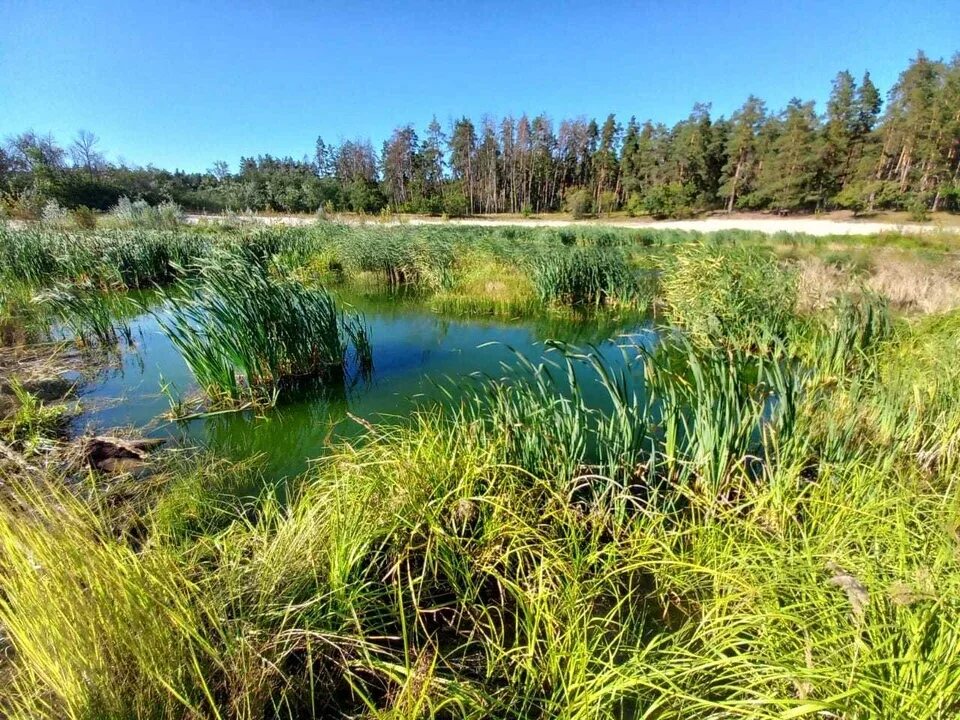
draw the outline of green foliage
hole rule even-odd
[[[930,220],[929,207],[926,201],[922,197],[918,196],[907,202],[907,208],[911,219],[915,222],[926,222]]]
[[[594,211],[594,206],[592,194],[587,188],[572,188],[567,192],[566,199],[566,206],[568,211],[574,219],[581,219],[592,215]]]
[[[12,413],[6,417],[0,417],[0,437],[22,451],[24,455],[31,456],[50,446],[63,432],[66,424],[67,409],[61,405],[47,405],[34,394],[28,391],[18,379],[14,378],[9,381],[9,389],[15,399],[15,408]]]
[[[271,401],[295,382],[318,382],[322,385],[342,385],[346,380],[348,349],[354,347],[358,371],[368,372],[372,360],[367,332],[361,318],[341,312],[332,296],[322,288],[307,288],[299,283],[275,277],[268,263],[256,262],[240,253],[219,252],[202,261],[196,269],[197,280],[182,281],[165,296],[170,308],[159,316],[161,326],[183,357],[209,399],[231,403]]]
[[[781,268],[772,254],[761,249],[747,247],[737,243],[706,240],[678,246],[662,277],[662,292],[673,319],[700,342],[729,342],[738,346],[749,346],[754,343],[783,337],[791,320],[796,297],[796,281],[791,273]]]
[[[679,183],[673,183],[652,188],[642,199],[642,209],[644,213],[660,219],[665,218],[678,218],[691,216],[694,212],[693,206],[694,200],[690,187]]]
[[[128,344],[132,342],[129,329],[123,322],[124,316],[131,314],[135,306],[120,293],[95,286],[88,282],[74,284],[59,284],[37,296],[35,301],[45,306],[71,330],[76,341],[87,345],[98,343],[104,347],[117,344],[121,336],[126,337]]]
[[[567,250],[557,249],[540,254],[532,260],[532,279],[539,299],[545,304],[554,303],[573,306],[642,305],[651,298],[643,296],[643,285],[637,273],[628,264],[623,254],[615,250],[596,248],[574,247]]]
[[[36,228],[17,230],[0,227],[0,276],[26,281],[40,288],[59,280],[93,280],[103,285],[122,285],[128,287],[148,287],[169,282],[177,276],[180,268],[190,263],[204,251],[204,244],[196,233],[148,230],[101,230],[83,233],[69,233]]]
[[[81,205],[72,212],[71,216],[76,226],[81,229],[86,230],[91,230],[96,229],[97,223],[97,215],[93,210],[86,206]]]

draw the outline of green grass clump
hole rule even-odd
[[[336,266],[348,275],[357,276],[366,276],[389,287],[414,286],[424,289],[439,289],[448,285],[454,260],[453,249],[443,233],[434,233],[428,228],[413,230],[406,228],[375,228],[361,227],[338,232],[334,240]]]
[[[38,304],[33,302],[33,290],[28,282],[10,280],[4,282],[0,289],[0,347],[20,346],[35,343],[45,339],[47,335],[48,323],[42,308]]]
[[[758,249],[717,240],[708,240],[677,247],[664,272],[661,281],[663,297],[674,321],[685,328],[693,338],[706,343],[721,340],[742,346],[750,344],[760,337],[782,338],[792,320],[796,294],[796,282],[792,274],[780,268],[774,255]]]
[[[130,331],[123,319],[134,311],[135,306],[120,292],[102,289],[87,282],[72,284],[60,283],[38,295],[35,300],[63,322],[70,329],[77,343],[87,345],[98,344],[108,346],[117,344],[122,336],[127,340],[128,344],[132,342]]]
[[[640,304],[649,299],[644,297],[643,286],[637,272],[629,266],[624,256],[615,250],[591,248],[572,248],[568,250],[557,249],[539,254],[532,261],[532,279],[539,299],[546,305],[554,303],[581,307],[630,306]]]
[[[8,387],[15,400],[14,409],[5,417],[0,417],[0,437],[27,456],[31,456],[48,447],[63,433],[67,420],[67,409],[61,405],[48,405],[34,394],[28,391],[20,381],[14,378],[9,381]]]
[[[322,288],[311,288],[272,275],[269,265],[253,262],[244,254],[221,252],[204,261],[195,271],[198,279],[181,282],[174,291],[167,294],[170,312],[160,315],[161,326],[190,368],[204,392],[212,399],[221,399],[233,403],[274,397],[293,383],[300,381],[343,384],[347,370],[348,352],[352,346],[359,371],[366,372],[372,361],[369,339],[361,318],[343,313],[332,296]]]

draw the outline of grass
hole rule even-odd
[[[28,457],[38,454],[45,448],[49,448],[64,432],[67,419],[67,409],[62,405],[48,405],[34,394],[28,391],[18,379],[14,378],[9,382],[9,392],[14,396],[14,409],[4,417],[0,417],[0,437]]]
[[[744,246],[712,240],[679,246],[670,260],[662,281],[664,299],[670,308],[672,317],[700,342],[711,343],[721,340],[741,346],[762,337],[781,338],[793,313],[796,300],[796,283],[791,273],[782,271],[771,254]]]
[[[203,482],[180,485],[174,501],[146,517],[147,539],[135,553],[82,504],[58,491],[56,533],[48,494],[17,489],[18,508],[29,507],[31,521],[1,523],[5,596],[0,615],[15,650],[14,683],[6,697],[19,714],[83,717],[135,712],[161,718],[188,713],[239,717],[357,715],[376,717],[719,717],[951,717],[958,709],[960,627],[955,622],[960,575],[953,531],[957,522],[955,459],[930,474],[902,440],[880,450],[866,435],[849,435],[842,462],[819,457],[810,444],[787,441],[832,418],[845,393],[858,392],[877,403],[897,403],[881,383],[827,397],[798,395],[792,421],[781,410],[760,432],[763,391],[752,384],[759,361],[682,345],[644,358],[646,373],[659,374],[648,397],[629,392],[594,359],[569,359],[589,366],[616,401],[601,417],[561,388],[517,368],[538,390],[503,395],[497,383],[482,386],[489,410],[468,417],[425,411],[407,427],[372,430],[364,445],[344,445],[301,479],[285,505],[272,494],[219,509],[234,522],[199,523],[192,532],[170,532],[171,516],[194,517],[210,495]],[[582,432],[607,439],[605,426],[635,433],[601,468],[567,452]],[[883,349],[873,362],[934,347],[919,327]],[[670,414],[679,412],[687,425],[670,430]],[[565,471],[553,463],[554,453],[566,453]]]
[[[197,279],[185,281],[166,295],[168,310],[159,315],[162,328],[186,362],[204,392],[213,400],[236,403],[272,400],[295,382],[345,383],[349,350],[352,346],[358,373],[369,373],[372,357],[369,338],[361,317],[343,313],[332,296],[322,288],[308,288],[296,282],[283,280],[272,275],[268,264],[257,262],[244,253],[219,252],[196,268]]]
[[[61,283],[39,294],[34,301],[44,306],[71,331],[75,340],[82,345],[98,344],[105,347],[116,345],[123,336],[130,345],[132,341],[129,327],[124,323],[123,318],[130,315],[134,306],[121,292],[105,290],[86,282],[71,284]]]
[[[595,353],[556,344],[553,362],[534,365],[520,358],[499,378],[482,378],[397,425],[368,425],[364,438],[339,445],[282,486],[265,485],[253,460],[235,466],[207,455],[171,454],[146,488],[48,465],[44,482],[7,473],[0,488],[0,678],[0,712],[16,718],[210,717],[517,718],[914,718],[944,720],[960,715],[960,366],[960,312],[895,316],[889,299],[857,289],[815,313],[797,311],[794,269],[782,266],[768,247],[721,240],[642,245],[629,235],[511,235],[486,229],[467,254],[453,243],[446,278],[434,286],[425,268],[403,275],[431,300],[474,296],[490,274],[511,267],[517,290],[501,291],[505,307],[536,292],[522,255],[531,249],[583,263],[553,283],[561,301],[616,297],[620,275],[598,281],[609,268],[658,268],[668,321],[656,347],[625,347],[627,364],[610,363]],[[258,238],[238,233],[219,238],[167,293],[178,308],[165,322],[198,375],[244,392],[327,367],[340,378],[347,344],[365,356],[366,336],[349,330],[330,294],[299,282],[327,272],[350,228]],[[365,253],[390,229],[374,228]],[[406,228],[408,248],[427,240]]]

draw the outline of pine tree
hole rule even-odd
[[[728,160],[723,170],[723,181],[719,192],[726,200],[726,210],[732,212],[739,196],[747,194],[752,188],[757,168],[758,157],[757,148],[758,135],[766,117],[766,108],[762,100],[751,95],[744,104],[731,118],[731,129],[726,148]]]

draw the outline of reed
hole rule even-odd
[[[370,342],[361,318],[344,315],[331,295],[322,288],[308,288],[296,282],[274,277],[269,266],[251,261],[247,255],[222,251],[210,257],[195,268],[196,280],[183,281],[166,294],[169,308],[158,316],[163,329],[183,357],[204,392],[212,399],[221,399],[233,403],[273,398],[299,381],[343,384],[349,371],[346,361],[349,347],[353,347],[359,372],[368,372],[372,362]]]
[[[70,330],[77,343],[87,346],[97,344],[106,347],[116,345],[122,337],[131,345],[133,340],[129,326],[125,323],[124,318],[132,313],[135,307],[121,292],[105,290],[88,282],[73,284],[61,283],[37,295],[34,301],[44,306]]]
[[[532,279],[539,299],[546,305],[554,303],[582,307],[626,306],[630,307],[647,305],[651,300],[651,293],[644,293],[645,287],[639,274],[629,266],[624,256],[618,251],[603,249],[575,248],[567,250],[556,250],[536,256],[532,262]]]
[[[664,299],[675,322],[684,327],[694,339],[707,344],[720,340],[744,347],[758,338],[776,339],[783,337],[792,318],[796,296],[796,281],[792,272],[782,269],[772,254],[755,248],[723,241],[719,236],[706,241],[678,246],[666,263],[661,282]]]

